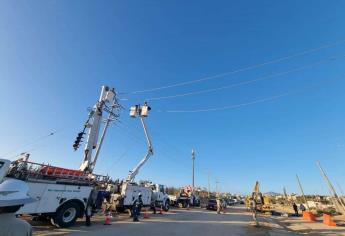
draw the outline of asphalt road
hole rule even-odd
[[[97,216],[93,218],[93,223],[91,227],[86,227],[82,221],[78,222],[77,225],[68,229],[59,229],[52,227],[47,223],[38,222],[34,222],[34,235],[95,235],[104,236],[108,235],[145,236],[151,236],[162,235],[166,236],[187,235],[207,235],[211,236],[238,235],[270,235],[271,228],[263,225],[262,227],[255,227],[250,214],[245,210],[243,206],[230,207],[225,214],[217,214],[216,212],[198,208],[188,210],[184,209],[174,209],[162,215],[158,215],[149,214],[150,218],[146,219],[141,218],[139,222],[132,222],[128,215],[115,216],[111,220],[111,225],[103,225],[104,216]]]

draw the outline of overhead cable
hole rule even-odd
[[[49,134],[41,136],[34,140],[26,143],[8,152],[3,154],[2,156],[1,154],[2,157],[7,156],[16,152],[18,152],[18,150],[23,148],[37,143],[45,139],[54,135],[57,131],[53,131],[55,132],[50,132]]]
[[[276,63],[287,60],[305,55],[319,51],[323,49],[324,49],[336,46],[344,43],[345,41],[345,40],[340,40],[335,42],[327,44],[314,48],[305,50],[286,56],[271,60],[265,62],[252,65],[231,71],[211,76],[204,77],[199,79],[182,82],[148,89],[140,90],[129,92],[126,94],[134,94],[150,92],[166,89],[183,86],[201,82],[215,79],[220,78],[242,72],[247,71],[258,68],[264,66]]]
[[[328,58],[317,62],[305,65],[304,66],[285,71],[265,76],[250,80],[237,83],[225,86],[218,87],[214,88],[195,91],[194,92],[184,93],[174,95],[157,97],[147,98],[144,100],[149,101],[171,99],[181,97],[196,95],[213,92],[231,88],[253,83],[260,81],[277,77],[296,72],[319,65],[324,64],[328,62],[333,61],[341,57],[344,57],[345,55],[342,55],[337,57],[333,56]]]
[[[158,112],[175,113],[193,113],[206,112],[219,111],[233,109],[256,104],[275,100],[289,95],[299,93],[310,89],[314,87],[315,86],[310,86],[301,90],[297,90],[291,91],[276,95],[259,99],[253,101],[237,104],[224,106],[222,107],[209,108],[205,109],[183,110],[158,110]],[[337,79],[344,78],[344,74],[342,77],[338,77]]]

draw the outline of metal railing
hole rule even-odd
[[[43,164],[27,161],[21,160],[13,161],[9,170],[8,176],[14,177],[19,179],[28,180],[32,179],[41,180],[49,180],[71,182],[80,182],[90,184],[90,185],[95,184],[102,184],[108,183],[112,181],[109,176],[98,175],[85,172],[78,170],[68,169],[54,166],[47,164]]]

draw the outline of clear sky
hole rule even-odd
[[[345,151],[345,92],[345,27],[345,1],[299,1],[199,1],[115,1],[63,0],[52,1],[1,0],[0,8],[0,156],[13,159],[17,153],[30,150],[33,160],[78,169],[82,158],[82,149],[74,153],[72,145],[87,116],[87,108],[92,106],[98,98],[101,84],[114,87],[121,93],[160,87],[233,71],[327,45],[331,46],[266,65],[197,83],[137,94],[121,94],[123,109],[120,122],[112,125],[106,138],[96,169],[101,174],[107,173],[116,178],[124,178],[146,152],[144,137],[139,120],[128,118],[128,107],[149,98],[174,95],[236,84],[303,67],[303,69],[262,80],[216,91],[188,96],[150,101],[152,112],[147,120],[154,144],[155,154],[141,170],[138,179],[150,179],[163,184],[179,186],[191,183],[191,149],[196,148],[196,185],[207,187],[207,169],[211,172],[211,186],[214,191],[217,180],[221,190],[245,193],[251,191],[255,181],[260,180],[263,191],[281,191],[284,185],[288,192],[298,192],[295,174],[299,175],[307,193],[327,193],[327,188],[315,164],[319,159],[336,187],[345,189],[344,161]],[[287,93],[287,95],[263,102],[224,110],[192,113],[168,113],[172,110],[193,110],[223,107],[246,103]],[[56,131],[55,135],[43,138],[52,131]]]

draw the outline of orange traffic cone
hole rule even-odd
[[[333,220],[331,216],[332,215],[324,214],[323,215],[323,223],[329,226],[336,226],[336,224]]]
[[[110,218],[110,213],[108,214],[106,214],[105,222],[104,225],[111,225]]]
[[[159,214],[163,214],[163,210],[161,205],[160,209]]]
[[[302,218],[306,220],[312,221],[316,221],[315,215],[311,212],[305,211],[303,211],[303,215]]]
[[[147,210],[146,208],[143,216],[143,218],[148,219],[149,217],[149,215]]]

